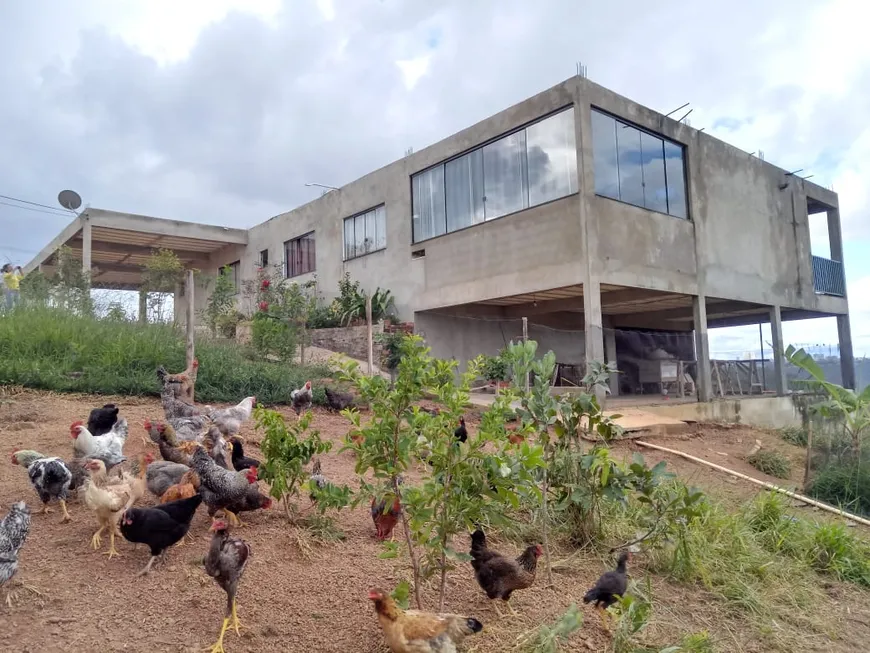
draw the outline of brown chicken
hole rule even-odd
[[[401,504],[397,495],[391,490],[387,490],[380,499],[373,497],[371,504],[371,515],[377,531],[377,539],[382,541],[388,538],[392,541],[394,540],[393,531],[401,515]],[[404,480],[403,476],[399,475],[396,482],[400,485],[403,484]],[[389,509],[387,506],[387,501],[391,501]]]
[[[186,453],[177,446],[177,442],[174,437],[174,432],[168,425],[161,422],[154,423],[147,419],[144,423],[144,427],[153,441],[157,442],[160,453],[163,460],[185,465],[189,467],[190,461],[190,455]]]
[[[165,387],[171,384],[178,384],[172,387],[172,391],[176,397],[185,403],[192,406],[194,405],[194,392],[199,362],[195,357],[190,365],[182,372],[175,374],[169,374],[162,366],[158,368],[157,375]]]
[[[512,559],[492,550],[488,549],[484,532],[478,528],[471,536],[472,541],[470,553],[472,558],[471,563],[480,586],[486,593],[489,599],[502,599],[513,614],[517,614],[509,602],[512,592],[530,587],[535,582],[537,561],[543,551],[541,546],[537,544],[529,546],[518,558]],[[503,617],[496,604],[495,608],[498,615]]]
[[[439,615],[413,610],[402,610],[389,595],[378,589],[374,589],[369,592],[369,599],[374,602],[376,614],[387,644],[392,653],[456,653],[458,645],[469,635],[480,632],[483,628],[483,624],[475,618],[450,614]]]

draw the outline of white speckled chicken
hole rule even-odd
[[[0,523],[0,588],[9,586],[18,569],[18,555],[26,540],[30,525],[30,512],[24,501],[19,501],[12,505],[10,510]],[[11,607],[15,592],[7,590],[6,603]],[[18,584],[34,592],[34,589],[20,583]]]

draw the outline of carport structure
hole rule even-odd
[[[58,251],[64,246],[69,248],[75,257],[81,260],[83,271],[90,276],[92,287],[98,289],[141,290],[144,264],[156,250],[165,249],[173,251],[186,268],[209,269],[211,257],[228,247],[245,246],[248,241],[248,230],[157,218],[87,207],[36,256],[24,268],[25,273],[38,269],[50,275],[58,264]]]

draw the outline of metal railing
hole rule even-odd
[[[829,259],[817,256],[812,256],[813,274],[814,288],[816,293],[842,297],[845,296],[845,283],[844,270],[842,262]]]

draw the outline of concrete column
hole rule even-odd
[[[693,301],[693,314],[696,356],[697,360],[697,377],[696,382],[699,401],[706,402],[712,400],[712,382],[706,310],[706,300],[704,296],[694,296]]]
[[[585,347],[586,369],[588,372],[592,361],[605,362],[600,290],[600,283],[596,277],[583,284],[584,315],[585,327]],[[599,401],[603,401],[604,395],[603,390],[598,397]]]
[[[827,213],[827,224],[829,236],[830,254],[832,260],[843,262],[843,248],[839,209],[830,209]]]
[[[617,364],[616,340],[615,335],[615,330],[609,325],[605,327],[604,336],[604,347],[605,359],[607,363]],[[618,396],[619,392],[619,379],[618,374],[611,374],[609,378],[609,385],[611,396]]]
[[[83,242],[82,259],[82,271],[86,278],[86,279],[90,279],[92,263],[92,227],[90,222],[86,217],[83,218],[82,237]]]
[[[839,341],[839,352],[841,368],[842,385],[846,388],[855,389],[856,385],[855,368],[850,325],[849,315],[837,315],[837,322]]]
[[[787,382],[785,373],[784,356],[784,343],[782,333],[781,310],[779,305],[770,306],[770,321],[772,340],[774,367],[774,383],[777,396],[785,396],[787,388]]]

